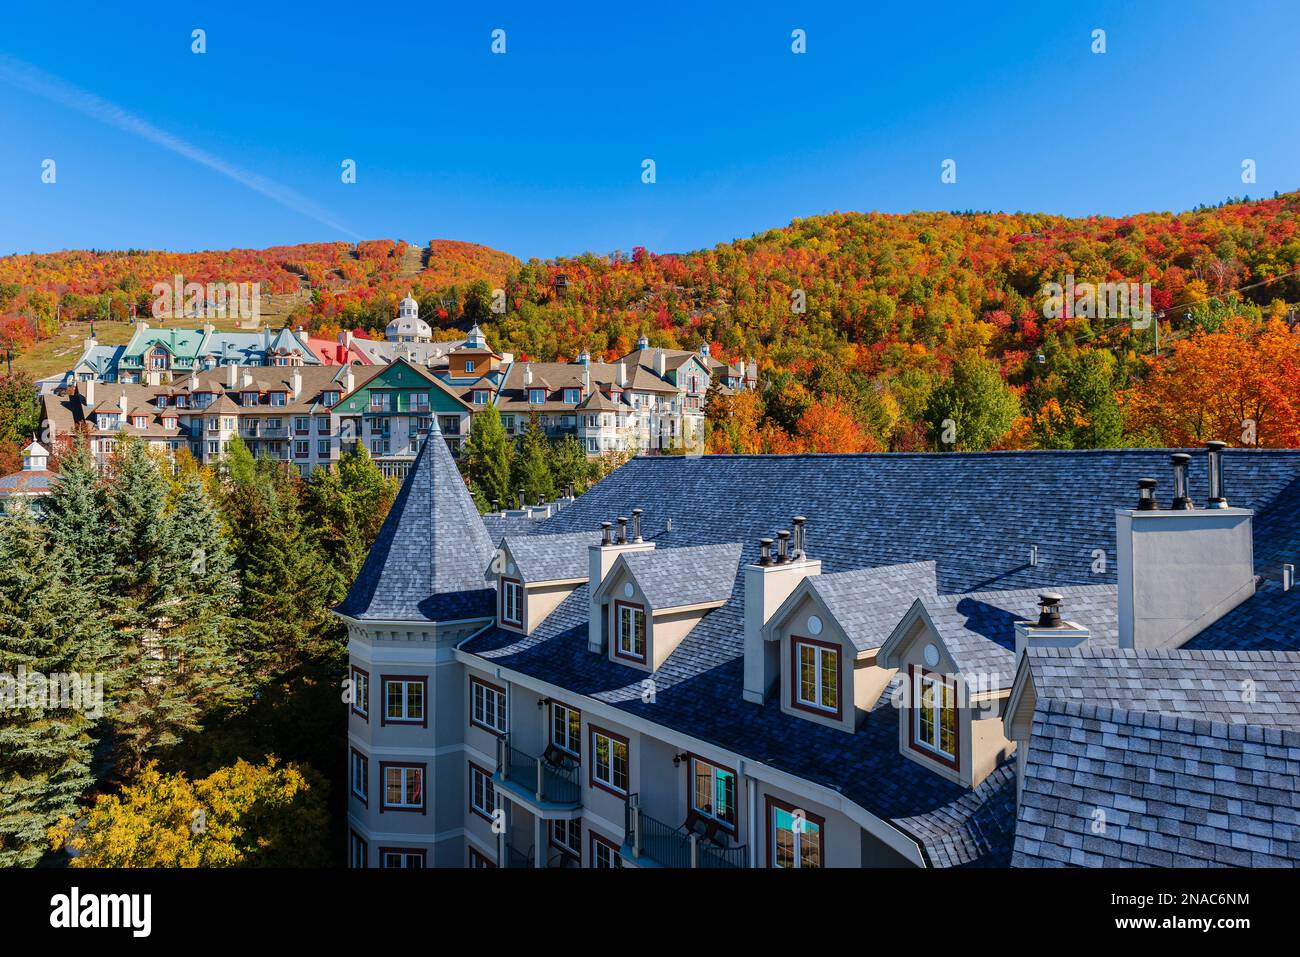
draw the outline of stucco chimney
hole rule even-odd
[[[525,387],[531,386],[533,379],[533,375],[530,363],[525,363],[523,370],[523,383]]]
[[[126,415],[128,408],[128,400],[125,391],[122,391],[119,396],[118,405],[120,411],[123,416]]]
[[[627,365],[625,361],[620,361],[618,373],[618,382],[621,387],[627,387]]]
[[[350,362],[346,369],[343,379],[344,395],[349,394],[354,391],[355,385],[355,379],[353,369]]]
[[[744,567],[744,675],[743,698],[754,703],[763,703],[771,690],[780,681],[779,641],[765,641],[764,629],[777,609],[804,578],[821,573],[821,561],[808,559],[804,553],[779,561],[772,558],[772,538],[760,539],[760,556],[756,563]],[[794,521],[798,530],[798,549],[802,552],[804,520],[800,517]]]
[[[657,375],[663,378],[666,374],[666,357],[663,349],[656,349],[654,359],[654,368]]]
[[[240,383],[242,388],[247,389],[254,381],[250,370],[244,370],[241,375]]]
[[[238,381],[240,370],[238,363],[232,363],[226,367],[227,371],[226,382],[227,387],[231,389],[235,388]]]
[[[1119,647],[1125,648],[1175,649],[1255,593],[1252,510],[1225,506],[1216,507],[1161,510],[1149,506],[1116,510]]]
[[[588,546],[589,563],[588,594],[593,597],[620,555],[629,552],[654,550],[654,542],[628,541],[626,535],[626,518],[620,518],[622,533],[616,537],[609,522],[601,522],[602,542]],[[604,653],[608,647],[606,631],[608,626],[607,603],[589,596],[589,633],[588,646],[590,651]],[[639,510],[634,510],[633,515],[637,524],[634,533],[639,530]]]
[[[1073,647],[1087,640],[1090,635],[1089,629],[1066,619],[1062,614],[1063,596],[1054,592],[1045,592],[1039,595],[1040,614],[1036,621],[1019,621],[1015,623],[1015,647],[1018,658],[1029,646],[1065,648]]]
[[[95,405],[95,380],[93,377],[80,383],[86,411],[89,411]]]
[[[302,390],[302,375],[299,367],[294,367],[291,374],[291,387],[294,399],[298,399],[301,394]]]

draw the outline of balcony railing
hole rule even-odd
[[[660,866],[672,868],[744,868],[747,863],[747,849],[743,846],[721,847],[680,826],[676,827],[664,823],[642,811],[639,804],[639,794],[630,794],[625,810],[625,851],[629,849],[633,859],[648,858]]]
[[[581,788],[577,767],[562,767],[529,754],[513,746],[508,734],[498,738],[497,773],[503,782],[512,784],[518,788],[532,793],[536,801],[557,804],[578,804],[581,799]]]

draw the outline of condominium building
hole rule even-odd
[[[218,332],[210,322],[200,328],[154,327],[142,320],[135,323],[131,339],[125,346],[101,346],[95,338],[86,339],[81,356],[71,371],[69,381],[96,381],[112,383],[138,384],[181,376],[225,366],[317,366],[322,361],[308,346],[300,330],[262,328],[254,332]]]
[[[335,612],[348,625],[351,666],[348,745],[350,864],[356,867],[783,867],[1285,863],[1300,861],[1294,824],[1300,811],[1300,590],[1292,586],[1300,542],[1300,452],[1212,452],[1172,458],[1177,503],[1154,494],[1152,476],[1170,473],[1170,453],[1150,450],[905,455],[638,457],[565,507],[535,519],[477,513],[443,441],[426,441],[351,592]]]

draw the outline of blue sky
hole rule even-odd
[[[459,239],[484,243],[526,258],[647,247],[661,253],[709,246],[830,210],[996,209],[1082,214],[1184,209],[1245,193],[1258,196],[1300,188],[1300,125],[1295,120],[1295,37],[1300,35],[1300,4],[1221,3],[1007,4],[995,14],[969,4],[693,3],[499,4],[315,2],[309,5],[135,2],[129,5],[10,3],[0,13],[0,254],[81,247],[199,249],[368,238]],[[1257,184],[1241,183],[1242,159],[1257,161]],[[791,53],[791,30],[806,30],[807,54]],[[940,183],[941,162],[957,161],[957,183]],[[207,53],[190,52],[194,28],[206,29]],[[506,30],[506,55],[489,51],[495,28]],[[356,160],[357,183],[341,183],[342,160]],[[57,183],[40,182],[44,159],[56,160]],[[645,158],[656,161],[656,184],[640,182]],[[1096,28],[1106,30],[1106,54],[1090,52]]]

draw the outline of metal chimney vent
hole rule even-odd
[[[1174,476],[1174,496],[1171,506],[1172,510],[1194,510],[1194,504],[1188,495],[1187,474],[1188,465],[1191,457],[1185,453],[1176,453],[1171,456]]]
[[[1059,627],[1062,623],[1062,618],[1060,612],[1063,596],[1054,592],[1040,593],[1039,600],[1040,616],[1036,627],[1042,628],[1052,628]]]
[[[1149,510],[1158,510],[1159,506],[1155,496],[1155,490],[1158,483],[1154,478],[1143,478],[1138,480],[1137,485],[1139,492],[1139,498],[1136,510],[1144,511]]]
[[[1230,507],[1224,494],[1223,479],[1223,462],[1222,453],[1227,446],[1227,442],[1217,441],[1209,441],[1205,443],[1207,451],[1210,488],[1210,496],[1206,507],[1220,509]]]

